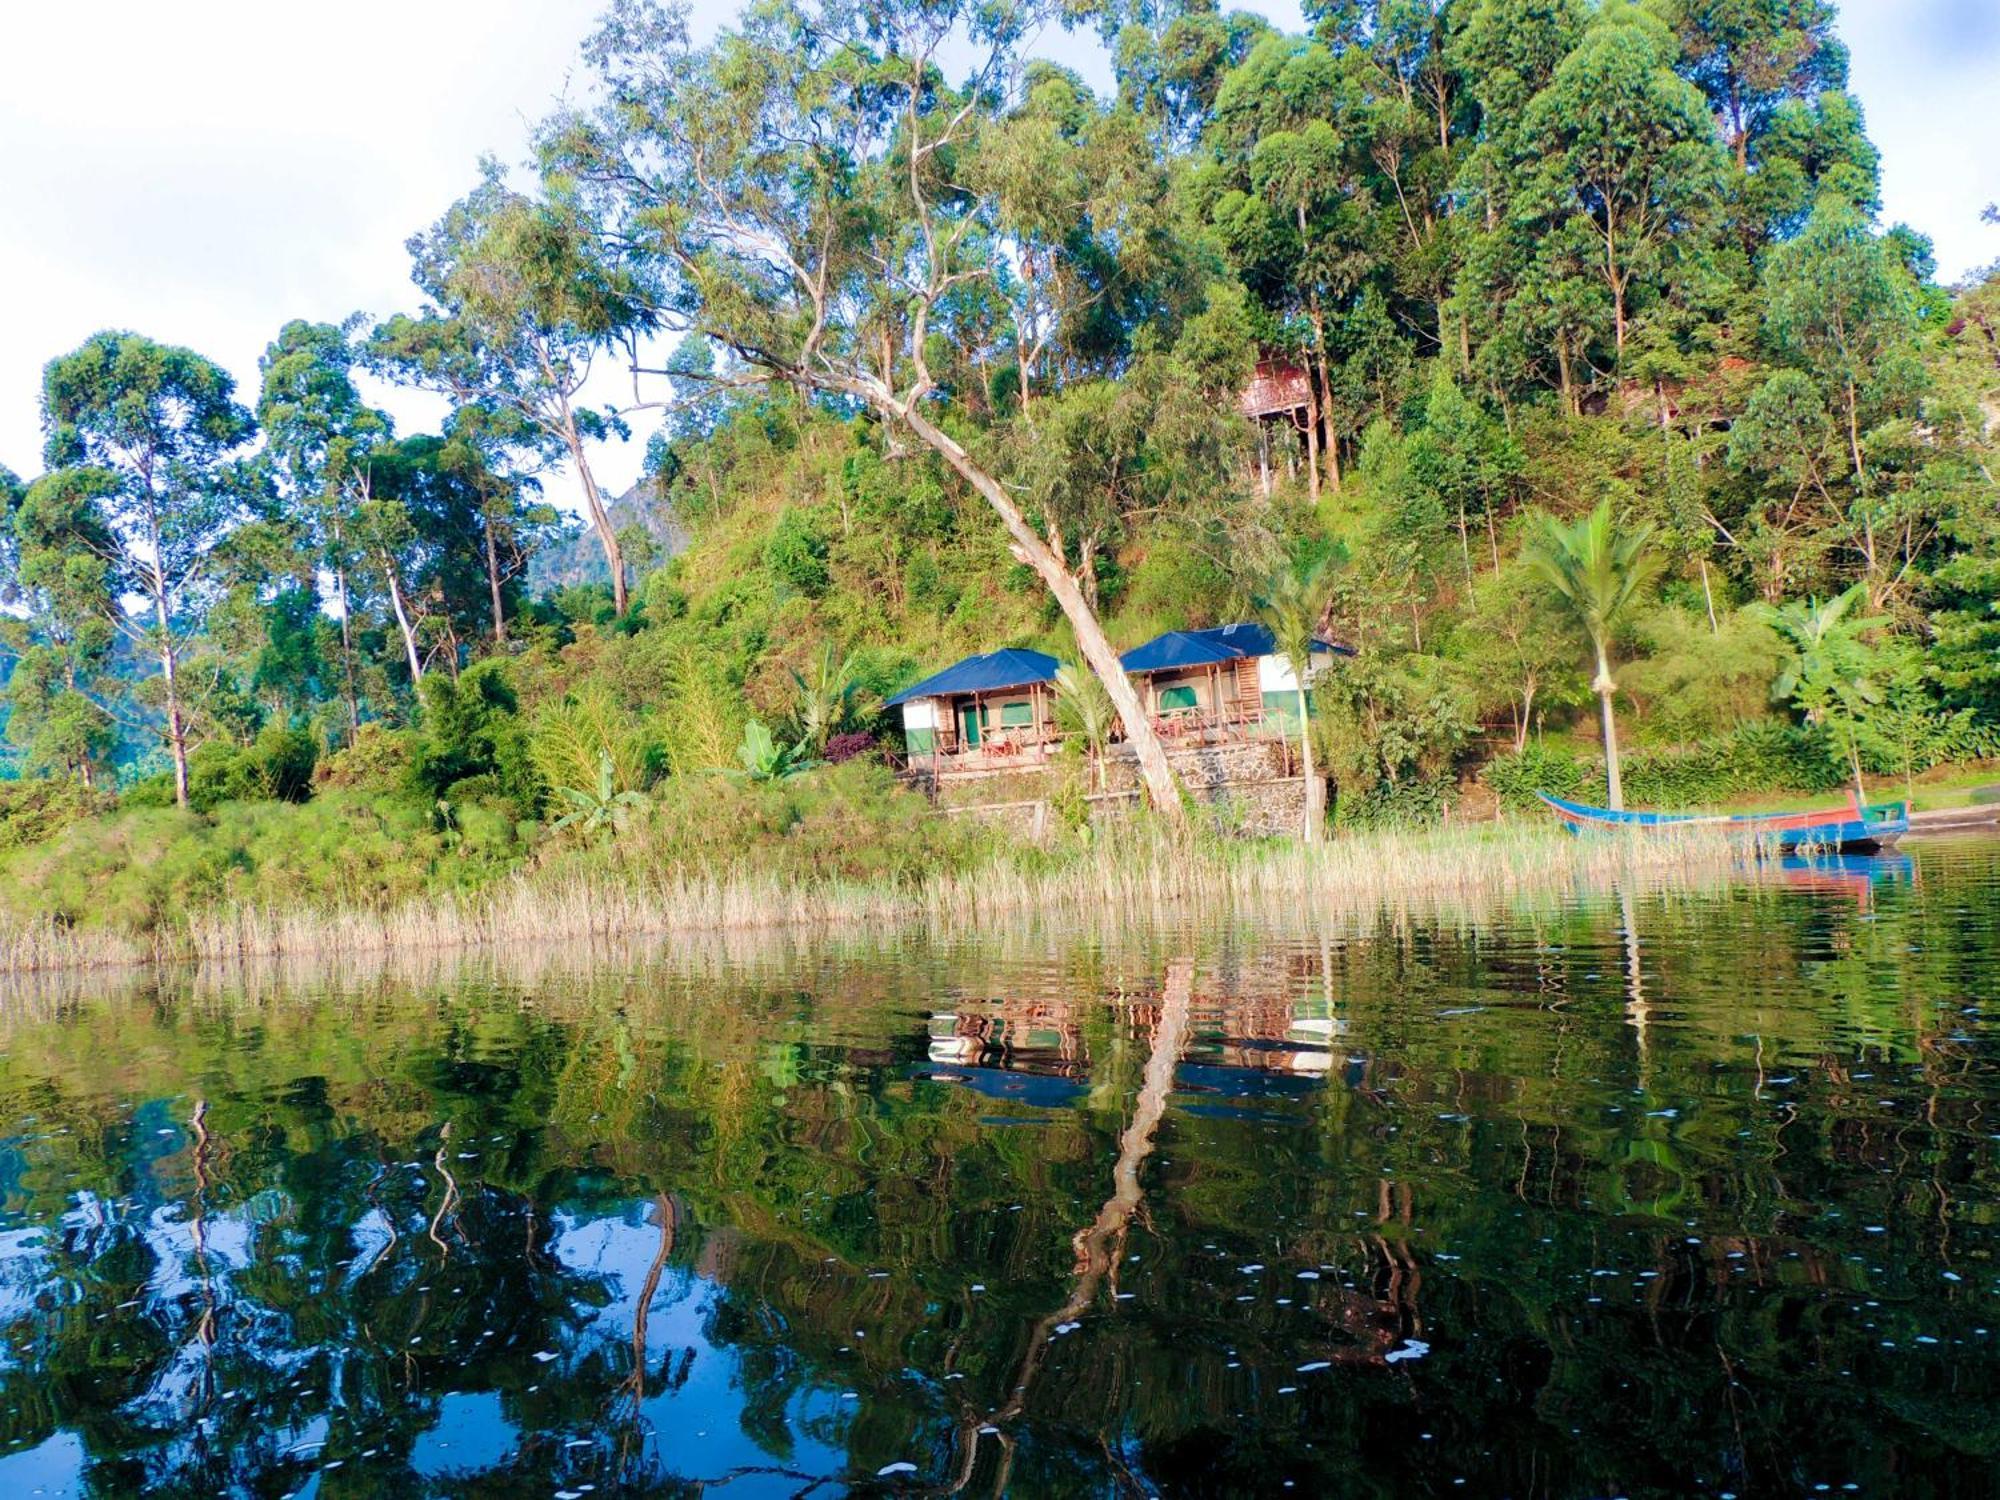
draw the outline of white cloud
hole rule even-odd
[[[1949,281],[2000,258],[2000,228],[1980,223],[1981,207],[2000,199],[2000,113],[1994,95],[2000,83],[2000,0],[1846,0],[1838,27],[1852,54],[1850,85],[1862,101],[1870,134],[1883,156],[1884,221],[1904,221],[1935,240],[1941,277]]]
[[[337,319],[356,309],[378,316],[413,303],[402,242],[471,185],[481,152],[520,157],[528,126],[563,93],[600,0],[354,0],[338,6],[273,5],[269,0],[101,0],[87,5],[0,4],[0,460],[27,474],[39,469],[38,396],[41,364],[103,327],[128,327],[199,349],[224,363],[252,395],[258,354],[287,318]],[[1885,158],[1887,213],[1935,236],[1946,275],[2000,256],[2000,231],[1978,224],[1979,206],[2000,196],[2000,122],[1988,97],[2000,64],[2000,6],[1993,0],[1848,0],[1842,26],[1855,54],[1854,80]],[[643,446],[636,439],[604,453],[605,478],[620,486],[636,476]],[[406,426],[437,420],[436,404],[399,392],[386,397]],[[1090,44],[1054,35],[1048,53],[1083,62]],[[1297,8],[1283,0],[1256,6],[1296,27]],[[709,23],[735,7],[729,0],[703,0]],[[1085,70],[1100,84],[1108,72],[1096,55]]]
[[[200,350],[226,365],[253,399],[257,357],[283,322],[294,317],[336,320],[358,309],[379,316],[414,303],[403,242],[475,182],[478,155],[522,156],[528,126],[560,97],[599,0],[354,0],[339,6],[292,6],[237,0],[191,0],[178,6],[122,0],[89,6],[7,5],[0,26],[0,203],[0,460],[26,473],[38,469],[37,405],[41,364],[103,327],[128,327]],[[437,419],[435,404],[399,393],[391,401],[407,424]]]

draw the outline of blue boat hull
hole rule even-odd
[[[1713,827],[1755,840],[1761,847],[1784,853],[1806,850],[1866,852],[1892,847],[1910,828],[1906,804],[1900,802],[1862,807],[1851,799],[1848,809],[1795,813],[1759,813],[1719,815],[1614,811],[1536,793],[1574,833],[1597,830]]]

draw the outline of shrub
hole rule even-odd
[[[214,741],[201,746],[189,758],[189,802],[194,811],[207,812],[228,801],[305,801],[311,796],[320,743],[310,732],[269,725],[246,747]]]
[[[408,731],[393,729],[377,723],[362,724],[348,745],[320,761],[314,775],[318,787],[388,792],[407,785],[415,737]]]
[[[225,802],[209,817],[173,809],[142,808],[71,825],[37,846],[16,850],[0,861],[0,897],[17,916],[49,916],[74,925],[106,926],[141,935],[170,929],[193,910],[238,902],[290,907],[387,906],[438,890],[477,887],[516,867],[525,852],[521,830],[502,807],[476,802],[455,809],[449,823],[439,827],[430,810],[400,796],[374,796],[335,788],[302,805],[270,800]]]
[[[686,874],[752,870],[786,880],[916,878],[969,866],[989,848],[986,832],[964,821],[936,818],[924,797],[903,787],[885,767],[861,759],[801,775],[758,782],[717,775],[672,775],[655,787],[649,807],[634,816],[616,841],[562,848],[551,855],[551,864],[574,872],[656,879]]]
[[[215,846],[208,823],[197,815],[174,808],[142,808],[70,826],[55,838],[9,857],[0,873],[0,888],[17,915],[49,916],[70,925],[101,925],[141,934],[154,932],[193,906],[210,903],[221,893],[230,862],[227,852]]]
[[[1398,782],[1381,781],[1356,794],[1341,795],[1335,803],[1336,826],[1352,829],[1408,828],[1434,824],[1442,820],[1450,796],[1450,782],[1444,777],[1420,777]]]
[[[828,544],[809,512],[797,507],[789,507],[782,513],[765,547],[765,564],[774,576],[807,598],[817,598],[825,593],[832,580],[828,562]]]
[[[0,852],[31,846],[47,840],[71,825],[101,813],[112,805],[112,798],[101,792],[86,790],[80,782],[67,778],[40,778],[0,781]]]
[[[453,784],[475,776],[493,776],[497,790],[525,814],[535,811],[540,799],[540,783],[531,761],[527,730],[521,719],[505,661],[491,660],[474,664],[455,680],[438,672],[425,678],[422,688],[423,712],[408,771],[413,786],[432,801],[446,799]]]
[[[1542,792],[1569,800],[1588,790],[1593,773],[1567,751],[1531,743],[1521,753],[1502,756],[1488,763],[1479,777],[1506,806],[1515,810],[1537,807],[1536,793]]]
[[[823,758],[830,764],[839,764],[869,755],[876,749],[876,737],[866,731],[851,731],[830,736],[825,745]]]
[[[1641,752],[1625,756],[1622,768],[1627,801],[1639,806],[1692,807],[1724,801],[1743,794],[1769,791],[1817,794],[1841,787],[1847,775],[1830,741],[1819,731],[1776,723],[1760,722],[1741,725],[1732,735],[1703,742],[1686,751]],[[1500,757],[1488,764],[1480,777],[1507,807],[1532,808],[1537,790],[1564,797],[1591,800],[1603,797],[1605,784],[1601,760],[1581,761],[1563,751],[1535,745],[1520,754]]]

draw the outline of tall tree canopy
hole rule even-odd
[[[97,495],[101,524],[90,534],[108,541],[114,582],[144,595],[149,612],[136,618],[114,609],[112,621],[155,653],[160,664],[165,740],[173,759],[176,801],[187,804],[189,720],[179,668],[185,646],[219,587],[218,547],[244,512],[245,480],[233,461],[255,432],[254,419],[234,398],[234,381],[221,367],[186,348],[158,344],[137,334],[106,331],[48,365],[44,377],[45,461],[52,470],[90,465],[114,477]]]
[[[684,14],[643,0],[619,0],[586,50],[607,96],[598,113],[559,117],[546,132],[544,153],[557,201],[583,203],[657,290],[659,320],[729,352],[728,380],[774,383],[865,406],[936,453],[995,511],[1020,558],[1037,574],[1068,620],[1086,661],[1110,693],[1156,806],[1178,821],[1179,796],[1157,737],[1070,564],[1036,528],[990,466],[950,429],[966,398],[945,379],[946,350],[979,329],[963,315],[991,293],[1013,298],[1012,336],[1024,404],[1037,374],[1031,358],[1115,292],[1124,257],[1149,253],[1143,193],[1152,175],[1096,181],[1084,203],[1045,194],[1036,174],[1020,172],[1021,130],[1060,141],[1065,123],[1034,119],[1053,103],[1041,89],[1023,93],[1025,37],[1056,17],[1051,6],[887,3],[860,8],[811,4],[752,10],[708,47],[691,42]],[[943,73],[947,44],[963,37],[981,59],[956,87]]]

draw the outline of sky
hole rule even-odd
[[[415,309],[404,242],[474,183],[481,153],[519,160],[530,124],[582,85],[576,50],[603,0],[346,0],[338,6],[275,4],[270,0],[105,0],[69,5],[0,0],[0,462],[29,477],[41,468],[38,397],[42,364],[102,328],[125,328],[197,349],[233,371],[245,399],[254,400],[257,358],[283,322]],[[1854,57],[1852,81],[1884,159],[1885,222],[1905,221],[1934,238],[1945,279],[2000,259],[2000,228],[1980,224],[1980,206],[2000,198],[2000,0],[1842,0],[1840,29]],[[621,490],[639,474],[644,430],[595,457],[602,481]],[[429,397],[373,388],[405,431],[436,424],[443,412]],[[1057,35],[1044,47],[1104,85],[1109,71],[1089,43]],[[1296,29],[1296,0],[1250,0],[1250,7]],[[697,25],[711,28],[737,8],[733,0],[697,0]]]

